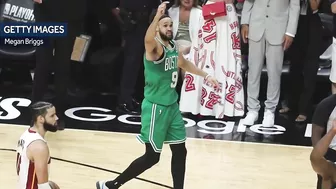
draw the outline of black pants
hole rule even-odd
[[[124,56],[124,63],[123,67],[122,72],[120,87],[119,103],[131,103],[132,97],[134,94],[135,89],[136,91],[136,86],[138,78],[140,82],[143,82],[143,78],[139,79],[139,71],[142,71],[143,66],[144,44],[144,38],[149,25],[145,21],[137,24],[134,29],[122,33],[125,41]]]
[[[146,171],[159,162],[161,154],[155,152],[150,144],[146,142],[146,150],[144,155],[138,158],[131,163],[128,168],[115,179],[111,181],[106,182],[106,187],[113,189],[118,188],[127,182]],[[184,142],[180,144],[171,144],[170,147],[172,152],[171,167],[171,172],[173,179],[174,189],[183,189],[184,187],[186,164],[187,149]]]
[[[34,76],[32,101],[35,102],[43,99],[43,95],[44,95],[47,89],[49,76],[52,70],[54,70],[55,76],[55,85],[56,99],[55,104],[59,117],[62,118],[63,117],[63,113],[66,107],[66,100],[68,84],[70,81],[70,70],[71,56],[75,39],[75,37],[79,35],[82,27],[82,22],[68,22],[68,32],[67,36],[63,37],[48,38],[45,46],[38,47],[36,51],[36,66]]]
[[[336,162],[336,151],[332,149],[329,148],[325,156],[326,159],[332,161],[332,162]],[[322,189],[322,177],[320,175],[316,175],[318,176],[317,187],[317,189]]]
[[[290,90],[289,94],[288,105],[291,110],[296,111],[300,114],[305,115],[309,114],[312,108],[312,100],[314,93],[317,76],[317,73],[319,65],[319,57],[321,53],[322,35],[322,24],[320,18],[316,13],[312,15],[306,16],[300,15],[299,20],[297,32],[290,50],[291,50],[290,55],[290,71],[289,75],[290,83]]]

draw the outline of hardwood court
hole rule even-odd
[[[309,155],[311,148],[303,147],[262,144],[196,139],[188,139],[187,143],[188,153],[185,189],[192,189],[285,189],[315,189],[316,176],[310,166]],[[123,171],[134,159],[143,154],[144,147],[138,142],[133,134],[128,134],[69,129],[56,133],[48,133],[46,137],[50,148],[52,157],[73,161],[119,172]],[[50,168],[51,179],[60,185],[61,189],[95,189],[95,181],[102,179],[114,179],[117,174],[94,168],[53,159]],[[171,153],[169,147],[165,145],[160,163],[138,177],[166,185],[171,186],[172,181],[170,173],[170,157]],[[16,188],[15,162],[16,154],[11,151],[0,150],[0,189],[7,189]],[[18,138],[27,126],[7,125],[2,124],[0,128],[0,148],[15,149]],[[134,179],[121,188],[126,189],[161,189],[168,188],[140,180]]]

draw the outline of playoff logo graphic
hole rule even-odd
[[[6,3],[3,10],[2,15],[2,16],[10,21],[25,22],[33,22],[35,21],[34,12],[33,1],[12,0],[11,0],[9,2],[11,3]]]
[[[223,135],[232,133],[233,131],[243,133],[249,130],[256,133],[268,135],[279,135],[283,134],[287,131],[283,126],[277,125],[270,128],[266,128],[259,124],[248,127],[242,124],[241,121],[237,122],[226,121],[218,120],[204,120],[197,122],[193,120],[188,118],[184,118],[186,128],[197,127],[197,131],[206,134],[216,134]],[[70,118],[76,120],[80,121],[95,122],[101,122],[110,121],[116,119],[120,122],[127,124],[140,126],[141,124],[140,119],[135,120],[130,118],[135,117],[139,118],[141,116],[127,115],[122,115],[118,116],[111,113],[113,111],[105,108],[95,107],[75,107],[69,109],[65,111],[65,115]],[[19,109],[27,107],[31,104],[31,100],[23,98],[4,98],[0,97],[0,120],[13,120],[18,118],[21,114]],[[311,137],[312,124],[307,124],[304,135],[306,137]],[[211,124],[216,124],[222,127],[210,127]],[[80,115],[80,113],[86,113],[85,117]]]

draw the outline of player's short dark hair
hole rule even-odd
[[[41,101],[33,103],[30,107],[30,110],[32,118],[31,126],[33,126],[33,125],[36,121],[38,116],[45,116],[47,114],[47,110],[55,106],[52,103]]]

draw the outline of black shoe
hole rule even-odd
[[[119,104],[116,108],[116,112],[120,113],[118,114],[123,114],[136,115],[140,114],[140,111],[136,110],[138,109],[133,106],[125,103],[126,104]]]

